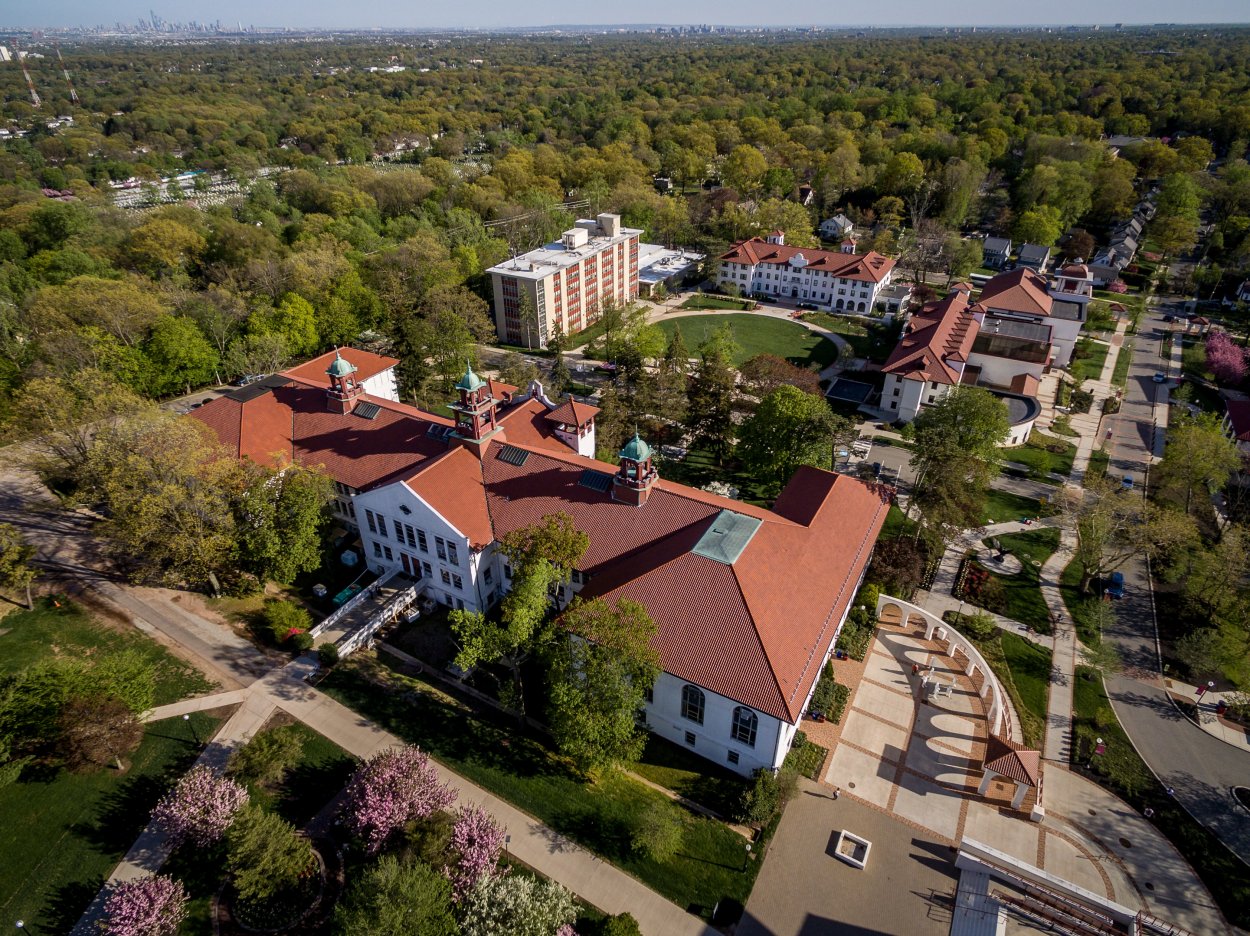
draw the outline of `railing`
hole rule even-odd
[[[387,604],[370,618],[365,625],[344,636],[337,645],[340,658],[344,657],[358,649],[372,638],[373,634],[416,600],[420,590],[418,584],[413,584],[395,594]]]
[[[358,604],[366,600],[380,589],[382,585],[398,574],[398,570],[392,570],[364,588],[327,617],[312,628],[309,632],[315,638],[334,626],[342,618],[354,610]]]

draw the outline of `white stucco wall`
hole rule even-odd
[[[363,381],[361,385],[368,394],[396,402],[400,402],[393,366]]]
[[[1000,357],[974,353],[969,356],[969,364],[982,367],[977,383],[1000,387],[1010,387],[1013,379],[1020,374],[1031,374],[1040,381],[1043,375],[1044,367],[1042,363],[1034,363],[1022,362]]]

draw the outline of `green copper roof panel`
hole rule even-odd
[[[696,554],[730,566],[738,559],[749,543],[761,524],[761,520],[727,510],[722,510],[692,550]]]

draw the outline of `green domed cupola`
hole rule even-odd
[[[326,373],[333,378],[345,378],[356,372],[357,368],[348,361],[342,358],[341,354],[336,348],[335,359],[331,364]]]
[[[621,449],[618,458],[628,460],[637,463],[642,463],[651,458],[652,454],[650,447],[640,436],[636,431],[635,436]]]
[[[466,363],[466,372],[454,387],[458,390],[470,393],[472,393],[480,389],[486,385],[484,381],[472,371],[471,364]]]

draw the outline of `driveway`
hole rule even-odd
[[[1167,698],[1160,673],[1150,581],[1145,562],[1133,560],[1121,566],[1126,578],[1126,596],[1117,605],[1117,624],[1106,632],[1107,639],[1120,651],[1126,670],[1106,682],[1118,718],[1141,755],[1165,786],[1172,787],[1178,800],[1242,859],[1250,863],[1250,815],[1236,806],[1229,792],[1232,786],[1250,784],[1250,754],[1209,735],[1181,715]],[[1139,335],[1135,343],[1123,407],[1113,424],[1112,470],[1118,475],[1129,474],[1140,480],[1145,474],[1152,454],[1162,451],[1163,431],[1154,429],[1156,414],[1161,424],[1165,421],[1166,386],[1153,383],[1152,374],[1167,368],[1159,355],[1160,340],[1152,337],[1155,327],[1165,326],[1160,312],[1151,311],[1142,317]]]

